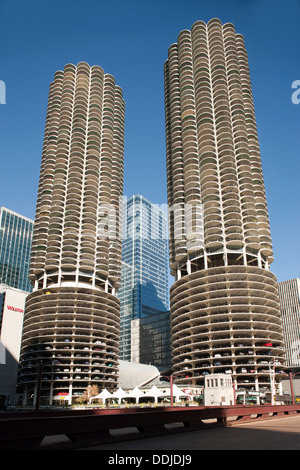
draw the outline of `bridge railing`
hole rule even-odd
[[[226,426],[235,424],[243,420],[251,420],[300,413],[300,405],[262,405],[258,406],[252,405],[247,406],[237,405],[236,406],[194,407],[129,408],[111,409],[22,412],[13,413],[9,412],[0,414],[0,449],[38,449],[46,437],[51,440],[51,436],[63,436],[68,439],[69,446],[85,445],[112,441],[118,439],[113,431],[120,430],[123,439],[129,436],[134,427],[135,433],[134,438],[173,432],[179,432],[211,426]]]

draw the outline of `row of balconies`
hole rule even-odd
[[[242,162],[236,161],[234,150],[226,144],[221,145],[222,135],[217,137],[218,149],[218,158],[216,152],[213,146],[217,142],[212,142],[210,146],[202,147],[201,150],[202,159],[200,161],[201,172],[200,179],[202,182],[207,175],[206,172],[210,171],[210,176],[212,177],[219,174],[224,177],[224,176],[234,174],[239,177],[252,176],[252,167],[250,164],[250,157],[244,157]],[[173,135],[173,147],[174,157],[172,160],[173,173],[176,174],[176,157],[178,160],[178,167],[179,173],[182,172],[182,165],[180,149],[181,149],[181,135],[179,134],[175,142]],[[204,124],[199,124],[200,131],[205,123],[205,134],[202,129],[202,134],[209,138],[210,133],[207,128],[207,118],[202,120]],[[194,153],[190,151],[190,157],[186,153],[187,163],[188,163],[193,161]],[[262,186],[262,181],[256,180],[256,186]],[[246,148],[243,147],[240,149],[246,152]],[[213,129],[213,122],[211,122],[211,129]],[[176,147],[178,147],[177,157],[176,155]],[[254,190],[253,180],[251,186]],[[231,160],[229,160],[229,154],[231,154]],[[196,133],[196,124],[194,124],[195,130]],[[195,150],[196,148],[196,141],[195,143]],[[208,154],[209,147],[210,149]]]

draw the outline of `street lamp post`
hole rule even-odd
[[[275,359],[275,357],[273,357],[273,358],[269,363],[270,382],[271,401],[271,404],[274,405],[275,403],[275,367],[276,365],[280,365],[280,362]],[[272,369],[271,366],[271,365],[273,365]]]
[[[236,394],[237,385],[237,381],[236,380],[232,380],[233,392],[234,401],[234,405],[238,404],[237,403]]]
[[[178,374],[170,374],[170,376],[165,376],[161,375],[160,377],[163,377],[169,379],[170,387],[170,405],[173,406],[174,402],[173,386],[174,382],[174,378],[179,377],[184,375]]]
[[[38,378],[37,391],[36,401],[35,410],[39,412],[40,406],[41,386],[42,382],[42,376],[44,364],[41,362],[40,361],[39,368]]]
[[[163,377],[169,379],[170,387],[170,405],[173,406],[174,399],[173,398],[173,376],[172,374],[169,376],[165,376],[161,375],[161,377]]]
[[[295,375],[300,375],[300,372],[297,372],[293,374],[292,372],[289,372],[289,376],[290,384],[292,399],[292,404],[295,404],[295,397],[293,383],[293,377],[297,376]]]
[[[275,403],[275,358],[269,362],[270,386],[271,398],[271,404],[274,405]],[[273,361],[273,370],[271,367]]]
[[[170,404],[172,407],[174,403],[172,402],[174,402],[173,397],[173,376],[171,373],[170,378]]]
[[[295,397],[294,393],[293,380],[293,375],[290,371],[289,376],[290,384],[292,399],[292,404],[295,404]]]

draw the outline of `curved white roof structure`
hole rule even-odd
[[[123,361],[119,360],[119,386],[126,389],[130,389],[136,387],[140,387],[150,382],[156,378],[159,377],[160,373],[157,367],[151,365],[131,362]]]

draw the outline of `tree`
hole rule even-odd
[[[95,385],[89,385],[85,390],[81,396],[81,397],[76,400],[77,402],[81,403],[86,402],[84,403],[89,403],[91,398],[98,395],[99,394],[99,390],[97,385],[93,384]]]

